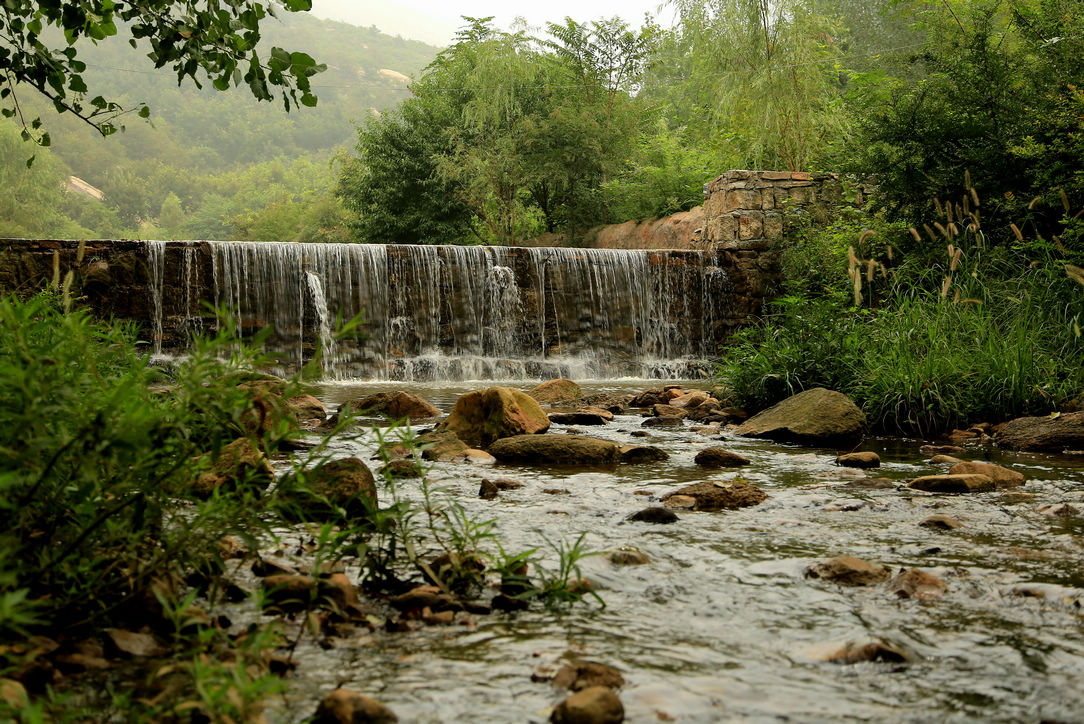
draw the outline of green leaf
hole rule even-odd
[[[139,117],[144,118],[149,118],[151,110],[149,106],[145,105],[142,105],[138,112]]]
[[[68,85],[70,90],[77,93],[87,93],[88,88],[80,75],[73,75],[70,76]]]
[[[309,107],[316,107],[318,100],[316,96],[310,93],[302,93],[301,100],[302,105]]]
[[[27,159],[25,163],[27,169],[31,168],[35,160],[36,157],[37,156],[33,155]]]

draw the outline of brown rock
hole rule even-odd
[[[498,490],[510,490],[524,487],[524,483],[512,479],[500,478],[493,481]]]
[[[427,460],[444,462],[452,460],[456,456],[471,448],[453,432],[445,430],[435,430],[423,434],[417,437],[416,442],[422,449],[422,457]]]
[[[697,465],[708,468],[738,467],[750,464],[751,460],[739,454],[725,450],[719,447],[709,447],[698,452],[693,460]]]
[[[944,464],[953,465],[964,462],[963,460],[952,456],[941,454],[933,456],[929,461],[932,464]]]
[[[364,462],[355,457],[326,462],[308,476],[306,489],[298,491],[297,505],[308,519],[326,520],[337,519],[343,512],[349,519],[365,519],[377,505],[377,491],[374,477]]]
[[[646,408],[651,407],[662,402],[662,389],[653,388],[644,391],[635,396],[628,402],[628,406],[634,408]]]
[[[408,419],[412,421],[430,419],[441,416],[440,410],[419,396],[405,391],[376,393],[356,400],[348,401],[340,409],[348,409],[357,414],[369,416],[379,415],[394,420]]]
[[[315,603],[318,591],[318,583],[313,577],[302,575],[275,574],[264,578],[262,582],[265,591],[264,604],[288,612],[293,612],[305,610]]]
[[[651,524],[669,524],[677,522],[679,518],[676,514],[666,508],[658,506],[652,506],[636,512],[628,516],[629,521],[650,523]]]
[[[453,610],[460,608],[453,598],[436,586],[422,585],[390,599],[391,606],[403,611],[420,610],[424,608],[428,608],[434,611]]]
[[[995,440],[1000,447],[1016,450],[1058,452],[1068,449],[1079,450],[1084,448],[1084,412],[1068,412],[1056,416],[1018,418],[1005,423],[997,431]]]
[[[670,404],[675,407],[692,409],[697,407],[711,399],[709,393],[699,390],[693,390],[671,400]]]
[[[932,455],[941,454],[950,454],[966,452],[965,448],[954,445],[938,445],[929,444],[920,446],[919,450],[923,453]]]
[[[657,404],[652,407],[653,416],[663,418],[681,418],[685,417],[687,413],[684,409],[667,404]]]
[[[1046,516],[1066,518],[1073,517],[1079,515],[1079,511],[1071,505],[1064,503],[1045,505],[1038,508],[1036,512]]]
[[[644,565],[650,563],[649,558],[643,553],[637,549],[625,547],[608,553],[605,557],[614,565]]]
[[[886,590],[902,598],[931,599],[939,597],[945,593],[947,586],[942,580],[933,575],[919,569],[901,569],[886,585]]]
[[[980,462],[960,462],[948,470],[950,475],[973,474],[985,475],[990,478],[998,489],[1017,487],[1024,484],[1026,480],[1024,475],[1008,468],[992,464]]]
[[[664,506],[669,509],[688,510],[694,510],[697,505],[697,498],[688,495],[670,494],[665,497]],[[651,491],[637,491],[636,494],[651,495]]]
[[[598,686],[613,689],[620,689],[625,683],[623,676],[614,668],[597,662],[576,660],[566,663],[557,671],[551,682],[557,688],[566,689],[576,692],[589,688]]]
[[[669,459],[669,455],[660,448],[653,446],[621,446],[619,451],[621,462],[631,464],[638,464],[664,461]]]
[[[380,468],[379,472],[383,477],[406,478],[419,478],[423,476],[423,471],[418,462],[411,458],[395,458]]]
[[[613,420],[614,414],[601,408],[587,407],[571,412],[560,412],[550,413],[548,417],[551,422],[556,424],[593,426],[604,425]]]
[[[321,597],[333,603],[337,609],[342,610],[352,607],[360,607],[360,600],[356,588],[345,574],[340,572],[336,572],[321,578],[318,582],[318,591]]]
[[[266,577],[276,575],[297,575],[296,569],[282,562],[269,558],[258,558],[251,566],[251,570],[253,574],[259,577]]]
[[[805,576],[809,578],[821,579],[843,585],[860,586],[874,585],[888,580],[890,573],[887,568],[852,556],[839,556],[834,558],[816,563],[807,568]]]
[[[664,495],[661,499],[664,503],[677,496],[690,497],[696,501],[695,510],[706,511],[732,510],[756,505],[769,498],[763,490],[741,480],[726,482],[703,481]]]
[[[790,397],[747,420],[736,431],[737,435],[808,444],[824,444],[859,440],[866,425],[866,417],[856,405],[843,394],[822,388],[815,388]]]
[[[463,441],[472,447],[488,448],[492,443],[502,438],[543,433],[549,429],[550,421],[535,399],[521,391],[505,387],[494,387],[486,390],[471,392],[461,396],[447,419],[441,423],[441,429],[453,432]]]
[[[822,660],[845,665],[868,662],[895,663],[906,663],[910,661],[910,657],[900,649],[885,642],[877,641],[864,644],[855,644],[850,642],[831,652]]]
[[[152,635],[119,629],[105,629],[105,642],[108,654],[113,658],[139,658],[163,656],[168,650],[165,646],[156,640]]]
[[[669,427],[679,428],[683,426],[682,419],[679,417],[650,417],[641,423],[641,426],[646,427]]]
[[[491,454],[483,450],[473,448],[469,448],[451,457],[453,461],[479,466],[486,466],[495,464],[498,461]]]
[[[848,453],[838,456],[835,461],[837,465],[848,467],[864,469],[880,467],[880,459],[877,453],[870,451]]]
[[[317,419],[323,421],[327,416],[327,410],[324,404],[317,398],[310,394],[303,394],[285,399],[284,403],[289,410],[299,421]]]
[[[964,493],[992,491],[996,488],[993,481],[989,476],[978,474],[961,474],[959,475],[940,475],[922,476],[911,481],[908,487],[929,492],[944,493]]]
[[[617,463],[619,456],[619,446],[612,442],[578,435],[519,435],[500,439],[490,446],[488,452],[503,463],[558,465],[607,464]]]
[[[587,688],[571,695],[556,706],[549,720],[554,724],[620,724],[624,719],[624,709],[619,697],[609,688],[599,686]]]
[[[919,523],[919,525],[933,530],[946,531],[960,528],[964,525],[956,519],[945,515],[935,515],[928,517]]]
[[[263,490],[274,480],[274,472],[267,459],[250,438],[240,438],[221,448],[216,457],[214,453],[208,453],[200,458],[200,463],[210,467],[210,471],[199,475],[192,488],[194,494],[200,497],[206,498],[219,488],[227,489],[252,488]]]
[[[480,485],[479,492],[479,498],[490,500],[498,498],[499,493],[498,486],[492,481],[483,479]]]
[[[395,724],[399,718],[387,707],[375,699],[353,691],[339,688],[324,696],[317,708],[312,724]]]
[[[581,399],[585,396],[578,384],[568,379],[558,378],[541,383],[526,393],[542,404],[572,401]]]

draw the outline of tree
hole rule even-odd
[[[112,0],[5,0],[0,6],[0,100],[7,102],[1,112],[20,121],[23,138],[47,147],[51,141],[39,118],[24,118],[18,95],[24,87],[31,87],[50,100],[58,113],[70,112],[106,136],[118,130],[117,118],[130,111],[98,94],[88,99],[89,89],[83,74],[87,66],[79,57],[79,46],[102,42],[125,31],[133,48],[143,41],[150,47],[147,55],[155,68],[172,67],[179,84],[187,78],[198,86],[207,79],[217,91],[244,84],[258,100],[272,100],[279,91],[285,108],[316,105],[309,78],[326,68],[307,54],[273,47],[265,60],[255,50],[260,38],[260,23],[280,10],[294,12],[311,10],[311,0]],[[137,115],[148,117],[151,109],[140,103]]]

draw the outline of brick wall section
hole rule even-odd
[[[731,266],[734,270],[736,311],[748,315],[759,314],[766,301],[770,300],[781,282],[780,255],[788,229],[788,220],[796,213],[805,213],[816,223],[827,223],[833,218],[836,207],[844,202],[844,186],[837,174],[815,174],[803,172],[733,170],[719,176],[705,186],[704,221],[704,243],[732,257]],[[849,190],[853,195],[849,202],[861,209],[873,189],[871,182],[853,184]]]

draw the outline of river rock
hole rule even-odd
[[[682,419],[679,417],[649,417],[641,423],[641,427],[654,427],[677,428],[683,427]]]
[[[625,680],[617,669],[597,662],[576,660],[564,664],[556,673],[551,681],[552,685],[558,688],[570,690],[576,692],[592,687],[599,686],[611,689],[618,689],[625,685]]]
[[[619,446],[613,442],[579,435],[520,435],[499,439],[488,448],[488,452],[503,463],[555,465],[595,464],[617,463],[620,453]]]
[[[870,451],[863,451],[861,452],[854,452],[840,455],[836,458],[835,463],[840,466],[864,469],[880,467],[880,459],[877,453]]]
[[[199,475],[192,487],[192,492],[199,497],[207,498],[217,489],[224,486],[229,489],[235,489],[239,487],[252,487],[263,491],[274,479],[274,472],[265,456],[257,447],[255,442],[249,438],[240,438],[221,448],[216,458],[212,452],[204,455],[201,461],[210,465],[210,471]]]
[[[709,393],[699,390],[693,390],[674,398],[670,401],[670,405],[675,407],[692,409],[695,408],[711,399]]]
[[[1036,509],[1036,512],[1050,517],[1069,518],[1079,515],[1079,510],[1070,505],[1065,503],[1043,505]]]
[[[1000,447],[1016,450],[1058,452],[1068,449],[1079,450],[1084,449],[1084,412],[1061,413],[1056,416],[1017,418],[1006,423],[998,428],[995,439]]]
[[[619,449],[620,459],[622,463],[639,464],[664,461],[669,459],[669,454],[657,447],[653,446],[621,446]]]
[[[651,388],[640,393],[635,396],[628,402],[628,406],[634,408],[649,408],[662,402],[662,396],[663,390],[656,388]]]
[[[285,399],[284,403],[289,410],[300,421],[316,419],[322,421],[327,417],[327,410],[325,405],[317,398],[310,394],[302,394]]]
[[[152,635],[120,629],[106,629],[104,642],[110,658],[142,658],[164,656],[168,651],[167,647],[155,639]]]
[[[913,489],[939,493],[967,493],[993,491],[996,487],[994,482],[989,476],[980,474],[960,474],[958,475],[940,475],[922,476],[911,481],[908,486]]]
[[[424,399],[412,393],[400,390],[401,391],[383,392],[377,393],[345,403],[339,410],[348,409],[352,412],[359,415],[370,416],[380,415],[392,420],[399,420],[406,419],[412,421],[430,419],[441,416],[440,410]]]
[[[311,724],[395,724],[399,718],[385,705],[373,698],[347,689],[340,688],[330,692],[321,700]]]
[[[380,468],[379,472],[383,477],[406,478],[419,478],[423,476],[423,470],[417,461],[412,458],[394,458]]]
[[[485,390],[470,392],[459,397],[450,415],[440,424],[440,429],[452,432],[471,447],[488,448],[495,440],[521,435],[544,433],[551,427],[548,417],[534,398],[521,391],[506,387],[493,387]]]
[[[875,641],[862,644],[848,642],[837,648],[833,647],[817,658],[823,661],[847,665],[868,662],[893,663],[906,663],[910,661],[910,657],[900,649],[883,641]]]
[[[655,417],[666,418],[681,418],[685,417],[687,413],[684,409],[667,404],[657,404],[652,407],[652,412]]]
[[[991,478],[998,489],[1017,487],[1023,485],[1027,479],[1022,473],[997,465],[980,462],[960,462],[949,469],[949,475],[970,474],[980,474]]]
[[[859,586],[866,586],[879,584],[889,579],[890,571],[883,566],[850,556],[837,556],[837,557],[810,565],[806,570],[805,574],[807,578],[821,579],[842,585]]]
[[[309,495],[299,494],[298,506],[308,519],[329,520],[337,518],[341,509],[350,520],[366,519],[377,504],[377,490],[373,474],[364,462],[355,457],[328,462],[309,474],[307,489]]]
[[[930,458],[929,463],[937,465],[941,465],[945,464],[950,465],[955,465],[966,461],[949,455],[939,454]]]
[[[694,510],[705,511],[733,510],[756,505],[769,498],[763,490],[741,480],[735,480],[728,482],[703,481],[666,494],[660,499],[665,503],[672,498],[683,497],[693,498],[696,502]]]
[[[619,724],[624,721],[624,708],[616,693],[604,686],[593,686],[572,694],[555,707],[549,720],[554,724]]]
[[[666,508],[658,506],[651,506],[632,514],[627,518],[629,521],[651,523],[652,524],[668,524],[677,522],[679,518],[676,514]]]
[[[604,425],[613,420],[614,414],[605,409],[594,407],[585,407],[572,412],[558,412],[550,413],[548,417],[551,423],[567,425],[583,425],[587,426]]]
[[[318,586],[317,580],[310,576],[300,575],[277,574],[263,578],[262,583],[264,590],[263,602],[265,606],[273,607],[286,612],[296,612],[306,610],[316,601]]]
[[[953,530],[963,527],[962,523],[956,519],[945,515],[934,515],[926,518],[918,524],[931,530],[946,531]]]
[[[841,393],[821,388],[815,388],[790,397],[745,421],[736,431],[739,436],[763,438],[779,441],[809,444],[826,444],[859,440],[866,425],[866,416],[851,400]]]
[[[584,395],[581,387],[570,379],[558,378],[541,383],[526,393],[542,404],[572,401],[582,399]]]
[[[650,563],[650,559],[644,553],[637,549],[629,547],[625,547],[610,552],[605,556],[614,566],[635,565],[645,565]]]
[[[719,447],[708,447],[698,452],[694,459],[695,464],[708,468],[739,467],[750,464],[751,460],[739,454],[725,450]]]
[[[486,466],[493,465],[497,462],[495,457],[483,450],[473,448],[469,448],[451,457],[453,461],[468,463],[473,465],[482,466]]]
[[[954,445],[946,445],[942,444],[938,445],[932,444],[921,445],[919,449],[923,454],[937,455],[938,454],[950,454],[966,452],[966,449],[962,447]]]
[[[901,598],[913,598],[926,600],[939,597],[945,593],[947,586],[940,578],[919,569],[901,569],[886,585],[886,590]]]
[[[478,494],[480,499],[490,500],[498,498],[499,494],[499,489],[493,481],[487,479],[483,479],[480,485]]]
[[[470,447],[453,432],[445,430],[433,430],[417,437],[415,441],[422,449],[422,456],[425,460],[446,462],[450,461]]]

